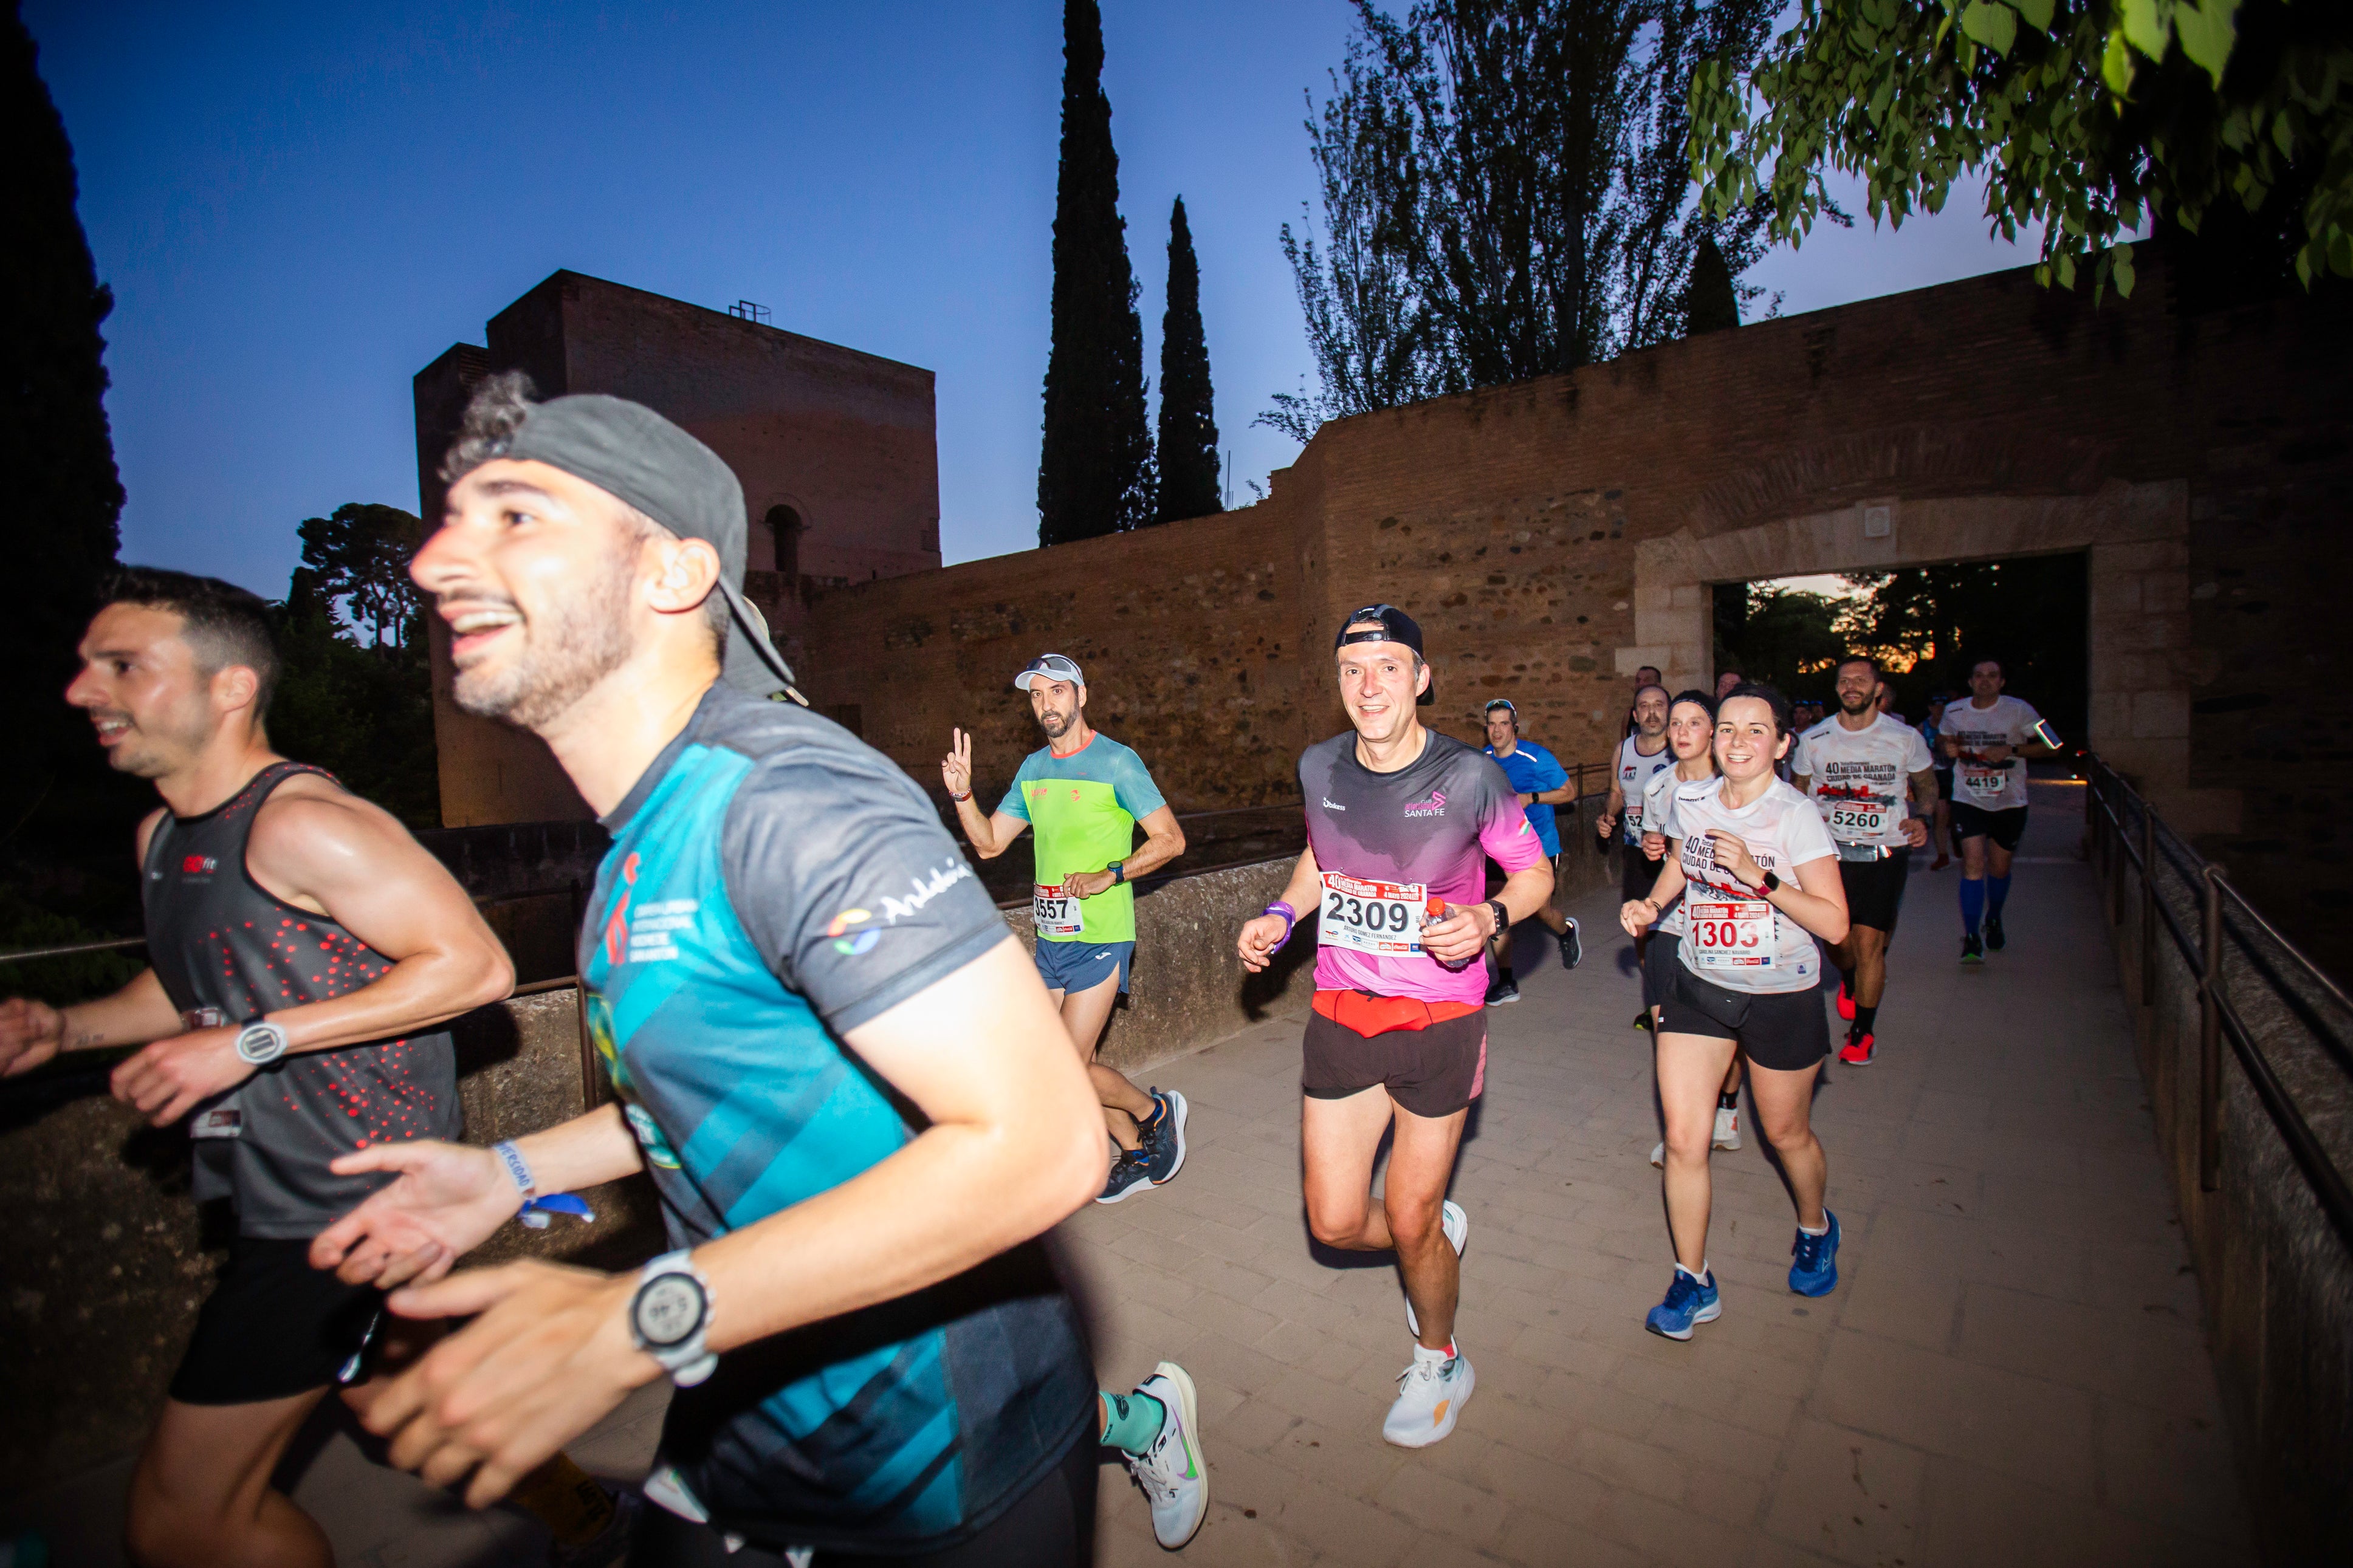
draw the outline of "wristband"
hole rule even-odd
[[[1285,931],[1271,950],[1279,952],[1289,941],[1296,923],[1297,911],[1286,902],[1279,900],[1264,908],[1262,914],[1280,915],[1285,921]]]
[[[968,791],[961,795],[950,792],[952,801],[958,803],[969,802],[973,797],[973,792]]]
[[[492,1152],[500,1158],[527,1206],[537,1197],[537,1191],[533,1175],[528,1163],[512,1141],[503,1141],[492,1145]]]

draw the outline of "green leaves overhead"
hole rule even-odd
[[[2295,271],[2307,286],[2322,273],[2353,274],[2353,6],[2302,0],[1799,0],[1798,19],[1746,75],[1711,60],[1693,77],[1690,162],[1711,212],[1728,213],[1763,197],[1773,210],[1772,237],[1799,241],[1829,206],[1825,180],[1833,172],[1862,177],[1868,216],[1897,226],[1915,210],[1938,211],[1959,176],[1982,173],[1989,227],[2012,239],[2021,225],[2043,225],[2042,278],[2072,288],[2080,267],[2128,293],[2136,278],[2126,241],[2155,218],[2193,232],[2219,202],[2256,211],[2277,191],[2300,206]]]

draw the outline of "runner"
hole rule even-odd
[[[1245,969],[1261,972],[1290,937],[1302,910],[1319,910],[1314,1010],[1306,1026],[1302,1072],[1303,1188],[1310,1229],[1319,1242],[1345,1250],[1398,1252],[1416,1347],[1381,1431],[1390,1444],[1423,1447],[1450,1435],[1475,1385],[1472,1369],[1452,1337],[1468,1215],[1445,1196],[1470,1102],[1482,1091],[1486,1052],[1482,950],[1492,934],[1543,907],[1552,892],[1553,874],[1508,779],[1495,764],[1460,742],[1424,728],[1414,711],[1430,688],[1419,626],[1400,608],[1374,604],[1348,616],[1335,641],[1339,689],[1354,728],[1307,750],[1299,765],[1310,840],[1281,900],[1241,927],[1237,944]],[[1368,1193],[1377,1151],[1395,1128],[1381,1203]],[[1507,872],[1500,895],[1484,900],[1483,853]]]
[[[1483,715],[1489,742],[1485,753],[1498,763],[1519,795],[1523,809],[1559,880],[1561,851],[1555,806],[1574,804],[1577,794],[1564,767],[1546,747],[1520,736],[1517,710],[1510,700],[1498,698],[1487,703]],[[1575,970],[1581,957],[1580,935],[1577,921],[1554,908],[1549,900],[1536,910],[1536,918],[1556,937],[1564,970]],[[1517,1001],[1519,996],[1510,963],[1510,931],[1499,931],[1490,944],[1489,954],[1497,970],[1485,999],[1489,1006]]]
[[[1663,685],[1663,674],[1656,666],[1641,665],[1634,672],[1634,691],[1636,698],[1647,687]],[[1639,731],[1639,723],[1631,703],[1626,713],[1622,729],[1621,739],[1631,736]]]
[[[1642,898],[1655,880],[1656,868],[1640,851],[1643,826],[1642,801],[1650,780],[1672,769],[1676,762],[1666,737],[1670,694],[1654,683],[1638,691],[1634,706],[1637,731],[1621,742],[1613,765],[1611,788],[1596,822],[1597,832],[1606,839],[1616,828],[1620,841],[1621,900]],[[1649,941],[1646,932],[1636,937],[1636,960],[1639,966],[1647,954]],[[1650,1023],[1648,1005],[1635,1016],[1634,1027],[1646,1028]]]
[[[1746,679],[1743,672],[1736,668],[1729,668],[1720,672],[1715,689],[1715,699],[1719,704],[1731,691],[1746,682]]]
[[[779,1568],[792,1550],[941,1563],[1078,1564],[1091,1556],[1098,1438],[1121,1447],[1152,1496],[1155,1535],[1172,1548],[1191,1533],[1208,1494],[1189,1380],[1167,1363],[1133,1395],[1095,1392],[1078,1318],[1035,1238],[1100,1190],[1105,1156],[1098,1109],[1043,986],[923,793],[889,760],[801,706],[762,700],[791,679],[741,605],[745,516],[740,486],[716,455],[650,409],[597,395],[530,404],[521,377],[496,376],[477,394],[448,462],[448,511],[411,567],[449,626],[459,704],[540,734],[612,834],[578,945],[589,1032],[619,1101],[490,1151],[436,1142],[366,1149],[337,1166],[401,1176],[320,1236],[311,1260],[342,1279],[400,1285],[389,1305],[406,1319],[471,1318],[410,1368],[347,1395],[397,1462],[484,1505],[528,1465],[663,1374],[674,1382],[633,1563]],[[607,1182],[643,1167],[652,1176],[673,1250],[627,1275],[520,1262],[438,1278],[534,1195]]]
[[[113,768],[153,780],[164,802],[137,830],[150,967],[112,996],[60,1009],[20,998],[0,1004],[0,1068],[23,1073],[63,1051],[146,1043],[112,1072],[113,1093],[165,1127],[193,1114],[195,1197],[229,1199],[237,1230],[132,1476],[125,1534],[132,1557],[150,1568],[237,1562],[323,1564],[332,1559],[324,1533],[270,1480],[290,1441],[370,1334],[382,1292],[319,1278],[304,1263],[311,1237],[385,1178],[331,1172],[333,1154],[458,1132],[459,1111],[448,1018],[507,995],[513,975],[506,954],[449,873],[388,814],[270,748],[265,720],[280,668],[262,601],[230,584],[174,572],[130,567],[114,577],[80,647],[84,668],[65,695],[90,714]],[[629,1521],[587,1475],[558,1454],[533,1479],[537,1512],[564,1547],[602,1565],[624,1547]]]
[[[1961,845],[1960,903],[1964,930],[1961,963],[1980,964],[1988,949],[1999,952],[2006,944],[2003,914],[2010,885],[2011,858],[2025,829],[2029,804],[2027,758],[2053,755],[2054,749],[2037,733],[2042,721],[2031,706],[2002,692],[2006,683],[2000,661],[1988,658],[1973,664],[1969,678],[1970,701],[1947,708],[1940,740],[1943,753],[1956,763],[1957,782],[1951,810],[1952,831]]]
[[[1664,905],[1687,889],[1686,917],[1662,1005],[1657,1046],[1658,1082],[1668,1129],[1664,1186],[1677,1265],[1665,1298],[1645,1319],[1650,1331],[1680,1341],[1722,1312],[1717,1287],[1705,1255],[1712,1192],[1708,1163],[1715,1101],[1736,1048],[1746,1053],[1752,1102],[1792,1194],[1799,1223],[1788,1285],[1802,1296],[1824,1296],[1837,1284],[1838,1220],[1823,1205],[1827,1161],[1810,1123],[1810,1101],[1829,1041],[1819,990],[1821,976],[1815,940],[1842,941],[1848,923],[1832,843],[1810,803],[1773,776],[1772,763],[1790,747],[1789,704],[1769,686],[1744,685],[1719,704],[1714,746],[1721,779],[1677,785],[1663,832],[1672,849],[1650,897],[1627,903],[1621,920],[1630,934],[1654,923]]]
[[[1111,1204],[1173,1179],[1185,1162],[1187,1105],[1179,1091],[1143,1090],[1095,1056],[1118,995],[1128,990],[1135,938],[1133,881],[1183,854],[1186,839],[1181,827],[1135,752],[1091,728],[1085,716],[1087,689],[1079,665],[1061,654],[1037,657],[1013,680],[1026,693],[1049,745],[1027,756],[992,817],[984,818],[974,800],[970,735],[955,729],[942,774],[969,842],[983,859],[999,857],[1033,824],[1037,831],[1032,910],[1036,939],[1034,962],[1090,1074],[1116,1151],[1099,1203]],[[1134,844],[1140,825],[1146,842]]]
[[[1954,783],[1954,762],[1944,753],[1940,742],[1944,716],[1952,699],[1949,693],[1936,692],[1929,699],[1928,718],[1917,728],[1934,760],[1937,792],[1933,834],[1936,858],[1929,868],[1932,871],[1945,869],[1951,862],[1950,813]]]
[[[1933,759],[1918,732],[1887,713],[1878,700],[1886,689],[1873,658],[1857,653],[1840,661],[1834,675],[1840,711],[1802,734],[1796,787],[1812,798],[1835,844],[1850,923],[1847,938],[1831,950],[1841,977],[1836,1008],[1851,1027],[1838,1058],[1846,1066],[1870,1065],[1875,1056],[1875,1016],[1885,989],[1887,950],[1908,882],[1911,851],[1927,842],[1927,819],[1936,795]]]
[[[1717,703],[1707,693],[1694,689],[1679,694],[1671,704],[1667,734],[1677,765],[1652,776],[1645,788],[1642,854],[1652,869],[1652,885],[1668,843],[1657,825],[1665,822],[1675,788],[1681,784],[1704,782],[1716,776],[1712,745]],[[1641,1026],[1655,1031],[1658,1014],[1672,971],[1672,957],[1683,930],[1683,901],[1672,900],[1654,929],[1658,939],[1650,942],[1641,965],[1646,1012]],[[1738,1124],[1739,1054],[1737,1050],[1720,1087],[1712,1147],[1735,1152],[1743,1147]],[[1666,1143],[1662,1141],[1651,1151],[1651,1164],[1663,1168]]]

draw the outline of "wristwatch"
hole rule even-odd
[[[1495,921],[1495,933],[1502,933],[1509,929],[1511,922],[1506,907],[1498,900],[1486,900],[1486,905],[1493,913]]]
[[[267,1065],[283,1056],[289,1047],[289,1036],[282,1026],[258,1017],[247,1023],[235,1041],[235,1052],[240,1059],[256,1067]]]
[[[1760,886],[1762,890],[1768,895],[1778,890],[1782,885],[1781,881],[1774,872],[1767,870],[1763,875]]]
[[[653,1258],[639,1273],[640,1283],[629,1304],[629,1327],[636,1344],[665,1368],[677,1386],[693,1386],[706,1380],[717,1365],[718,1356],[708,1350],[704,1339],[710,1313],[710,1283],[692,1262],[690,1251],[681,1249]]]
[[[1123,885],[1125,879],[1124,860],[1116,860],[1105,868],[1113,878],[1112,887]]]

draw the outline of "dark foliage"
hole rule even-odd
[[[2088,726],[2088,558],[2077,552],[2004,561],[1949,563],[1847,579],[1873,592],[1852,619],[1854,639],[1864,647],[1899,651],[1919,660],[1908,673],[1893,678],[1905,712],[1915,720],[1925,715],[1926,699],[1936,690],[1963,694],[1972,664],[1989,657],[2002,662],[2009,693],[2032,703],[2070,743],[2082,742]]]
[[[1736,327],[1740,323],[1739,305],[1732,273],[1713,237],[1702,235],[1692,264],[1685,294],[1686,333],[1694,334]]]
[[[1049,545],[1132,529],[1153,521],[1153,456],[1147,427],[1137,295],[1118,208],[1118,163],[1111,134],[1111,108],[1100,82],[1104,47],[1097,0],[1066,0],[1062,129],[1053,245],[1052,339],[1044,386],[1044,418],[1039,487],[1039,543]]]
[[[1841,603],[1828,595],[1756,584],[1716,584],[1714,598],[1717,669],[1736,668],[1751,680],[1773,685],[1794,699],[1819,697],[1830,688],[1830,665],[1847,650],[1847,640],[1840,629]]]
[[[1158,522],[1207,515],[1222,510],[1219,489],[1219,467],[1209,362],[1199,303],[1199,271],[1181,195],[1172,207],[1166,310],[1163,323],[1157,440]]]

